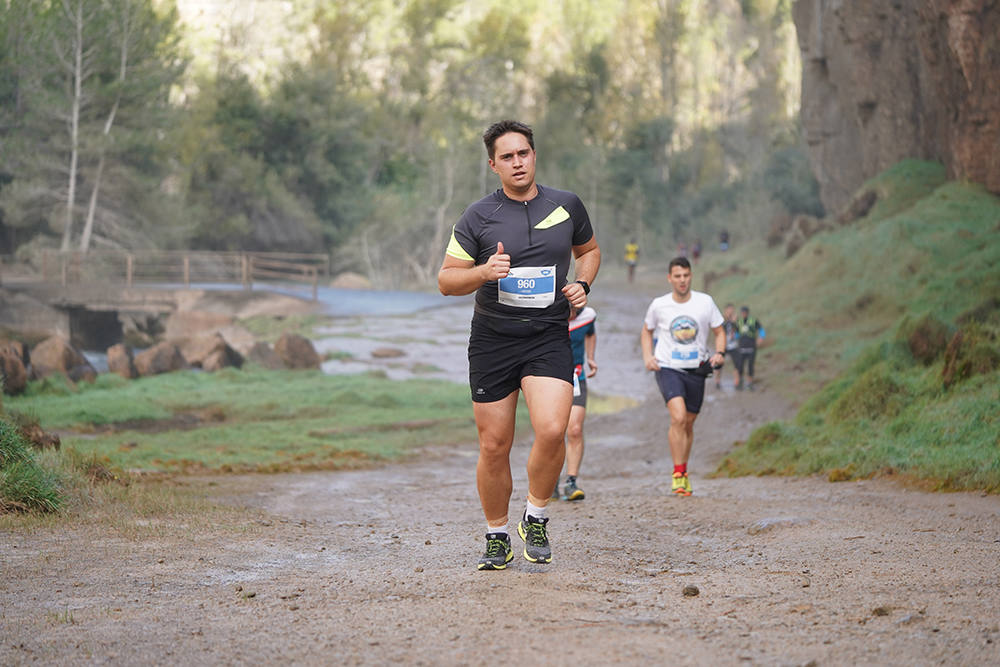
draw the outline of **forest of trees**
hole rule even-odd
[[[630,236],[654,251],[670,252],[679,240],[711,242],[724,227],[736,237],[763,236],[775,216],[823,213],[798,130],[798,54],[788,0],[408,0],[294,0],[287,25],[265,29],[295,31],[297,46],[259,68],[252,27],[233,22],[214,32],[214,43],[198,42],[172,2],[160,0],[0,0],[0,252],[28,259],[41,248],[84,251],[113,248],[330,251],[338,269],[359,271],[383,287],[433,282],[451,227],[467,204],[497,187],[479,136],[488,124],[503,117],[520,119],[535,127],[540,182],[579,193],[588,207],[605,251],[615,257]]]

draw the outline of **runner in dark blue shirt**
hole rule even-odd
[[[588,379],[597,374],[596,351],[596,312],[589,306],[581,310],[572,307],[569,325],[569,333],[575,371],[573,404],[567,430],[566,478],[561,498],[570,501],[576,501],[585,499],[585,492],[576,484],[584,453],[584,430],[588,393]]]

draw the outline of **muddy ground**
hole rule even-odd
[[[599,313],[598,373],[590,388],[597,395],[630,397],[635,408],[588,417],[586,454],[580,481],[586,500],[554,503],[549,514],[554,560],[549,566],[532,565],[518,555],[505,572],[477,572],[475,564],[484,546],[484,526],[474,484],[476,444],[430,448],[404,463],[364,471],[214,477],[184,480],[231,509],[199,520],[135,519],[134,524],[0,533],[0,664],[470,664],[483,662],[560,665],[640,664],[705,665],[1000,665],[1000,498],[975,494],[931,494],[884,480],[832,483],[820,478],[708,478],[722,456],[758,424],[792,415],[792,408],[767,381],[766,356],[761,361],[762,389],[737,393],[727,372],[722,390],[710,386],[705,409],[696,425],[691,498],[670,497],[665,410],[638,358],[637,333],[646,304],[659,290],[650,284],[595,290],[592,301]],[[342,373],[381,365],[390,376],[464,376],[463,336],[470,314],[467,303],[410,318],[354,318],[333,323],[319,348],[354,350]],[[530,440],[515,444],[513,516],[520,513],[526,491],[524,468]],[[369,360],[366,349],[393,344],[406,348],[405,358]]]

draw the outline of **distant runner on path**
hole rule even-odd
[[[755,361],[758,345],[764,340],[766,333],[762,323],[750,315],[750,310],[748,306],[742,306],[740,310],[740,317],[736,320],[738,356],[736,362],[737,383],[736,390],[742,390],[745,386],[750,392],[754,390]]]
[[[476,294],[468,351],[473,410],[479,436],[477,486],[486,522],[486,550],[477,567],[481,570],[503,570],[513,556],[509,535],[509,505],[513,489],[510,461],[519,393],[523,391],[535,437],[527,462],[528,490],[526,505],[517,529],[525,544],[523,556],[532,563],[550,563],[552,558],[547,529],[546,506],[558,482],[565,456],[565,435],[573,398],[573,365],[567,325],[571,305],[583,309],[602,257],[586,209],[577,194],[536,185],[533,132],[526,124],[508,120],[491,125],[483,135],[490,168],[500,177],[501,188],[468,207],[455,226],[438,276],[439,290],[446,295]],[[575,259],[575,281],[566,281],[571,259]]]
[[[668,280],[673,288],[671,292],[653,300],[647,311],[640,339],[645,368],[656,373],[656,379],[670,415],[668,441],[674,466],[671,493],[680,496],[690,496],[692,492],[687,467],[693,442],[693,426],[703,403],[706,377],[723,365],[726,352],[726,338],[723,315],[709,294],[691,290],[691,265],[686,257],[675,257],[669,264]],[[715,336],[709,344],[709,331]]]
[[[626,245],[624,251],[624,257],[628,270],[628,282],[631,283],[633,282],[637,264],[639,259],[640,249],[634,238],[632,238]]]
[[[736,325],[735,304],[729,303],[723,308],[723,315],[724,321],[723,325],[726,336],[726,353],[731,359],[734,366],[734,386],[738,385],[739,375],[738,349],[737,344],[738,339]],[[716,375],[716,385],[717,389],[721,389],[722,381],[722,375],[721,370]]]

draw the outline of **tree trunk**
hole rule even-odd
[[[105,161],[105,155],[102,149],[94,177],[94,185],[91,193],[86,220],[82,233],[79,247],[81,252],[86,253],[89,249],[90,241],[92,233],[96,209]]]
[[[431,277],[435,274],[445,246],[450,220],[446,217],[454,196],[455,173],[457,157],[450,148],[444,160],[444,193],[441,201],[435,210],[435,229],[429,250],[426,265],[426,272],[423,278],[429,282]]]
[[[70,120],[70,161],[68,181],[68,188],[64,227],[61,245],[61,249],[64,253],[70,249],[75,204],[77,175],[79,155],[79,126],[81,105],[83,70],[83,23],[82,0],[77,0],[75,14],[70,17],[74,19],[75,39],[73,46],[73,89]],[[69,7],[64,1],[64,7],[70,16]]]
[[[103,130],[103,141],[107,142],[119,108],[123,89],[126,79],[129,56],[129,46],[132,24],[130,11],[131,3],[126,1],[122,9],[121,24],[121,44],[118,81],[119,85],[114,102],[106,120]],[[95,218],[105,159],[105,152],[106,148],[102,147],[96,171],[84,229],[81,236],[80,249],[84,253],[88,252]]]

